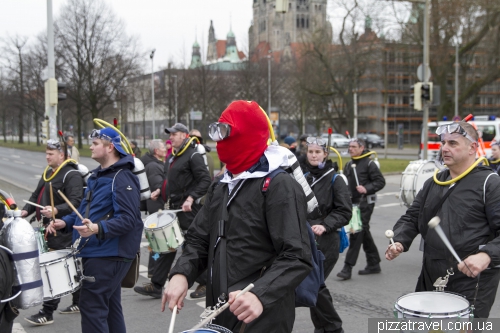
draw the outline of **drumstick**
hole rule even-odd
[[[32,205],[39,208],[45,209],[45,207],[41,205],[31,202],[27,200],[24,200],[22,201],[28,204]]]
[[[83,217],[69,200],[59,189],[58,192],[58,193],[70,207],[81,220],[83,221],[84,219]],[[86,225],[92,232],[94,231],[91,226],[90,227],[87,223]]]
[[[180,209],[176,210],[164,210],[163,212],[171,213],[175,213],[183,211],[181,210],[183,209]]]
[[[177,311],[177,305],[175,305],[173,309],[172,316],[170,324],[168,333],[173,333],[173,330],[176,317]]]
[[[215,311],[202,321],[191,329],[190,331],[193,331],[202,327],[205,325],[222,312],[230,306],[230,304],[229,303],[225,303],[225,304]],[[249,291],[254,287],[253,283],[250,283],[247,287],[242,290],[236,295],[235,299],[239,297]]]
[[[356,164],[353,163],[351,166],[352,166],[355,177],[356,182],[357,186],[359,186],[359,182],[356,170]]]
[[[396,249],[394,241],[393,242],[394,232],[392,230],[388,230],[385,232],[385,236],[390,239],[391,242],[393,247],[395,248],[393,249]]]
[[[439,224],[440,223],[440,219],[438,216],[434,216],[428,223],[428,225],[431,229],[435,229],[441,239],[452,254],[458,262],[459,263],[463,262],[462,261],[459,257],[455,250],[453,248],[451,244],[444,233],[444,232]]]
[[[51,212],[52,218],[52,222],[55,222],[55,218],[54,213],[55,211],[54,206],[54,202],[53,191],[52,182],[49,182],[50,195],[51,207],[52,211]],[[54,227],[54,237],[58,236],[57,235],[57,233]]]

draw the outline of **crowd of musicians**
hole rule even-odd
[[[385,187],[385,179],[362,139],[351,138],[348,151],[352,159],[343,166],[329,160],[329,142],[321,138],[304,136],[286,141],[287,147],[270,144],[269,119],[256,102],[234,101],[222,113],[218,121],[209,126],[208,135],[217,145],[217,153],[224,166],[217,176],[200,132],[179,123],[165,129],[170,141],[151,140],[148,152],[142,158],[152,196],[141,203],[141,185],[134,171],[134,158],[127,150],[119,133],[109,126],[90,134],[92,158],[100,164],[85,182],[78,170],[78,150],[73,146],[74,138],[47,141],[46,150],[47,167],[29,200],[39,206],[28,204],[22,209],[22,216],[42,223],[46,230],[47,245],[52,250],[68,248],[80,237],[86,242],[77,255],[82,258],[84,276],[94,276],[95,281],[82,281],[81,288],[72,294],[72,304],[59,312],[81,315],[81,332],[127,332],[121,304],[121,285],[139,249],[144,229],[141,211],[151,215],[161,210],[178,210],[177,219],[185,241],[176,252],[152,253],[149,259],[149,282],[134,287],[136,293],[161,299],[161,310],[182,311],[188,290],[197,283],[191,298],[206,298],[206,307],[213,309],[228,301],[230,307],[211,322],[234,332],[291,332],[295,319],[295,289],[313,269],[307,221],[314,235],[317,247],[324,255],[324,279],[328,278],[345,246],[345,228],[353,218],[353,206],[359,211],[360,229],[351,233],[344,266],[337,276],[344,280],[350,280],[362,246],[365,253],[367,265],[359,274],[376,274],[381,272],[379,252],[370,231],[370,219],[376,203],[376,193]],[[421,273],[416,282],[416,291],[433,291],[435,280],[451,272],[445,291],[457,293],[468,299],[475,318],[487,318],[495,298],[500,278],[500,236],[500,179],[497,173],[500,165],[500,147],[493,143],[491,164],[477,163],[478,133],[469,123],[463,121],[437,127],[442,143],[440,163],[447,167],[427,181],[407,211],[394,225],[394,242],[385,249],[385,259],[393,260],[408,250],[417,235],[422,235],[423,260]],[[344,333],[341,319],[335,308],[332,296],[325,284],[319,288],[316,304],[310,308],[312,332]],[[34,325],[52,324],[61,298],[44,301],[40,311],[24,319]],[[0,299],[9,297],[14,275],[7,258],[0,249]],[[460,258],[459,262],[427,223],[435,216],[440,216],[441,226]],[[13,316],[8,303],[0,303],[0,332],[11,332]],[[60,190],[79,212],[74,212],[69,203],[55,195],[51,204],[48,183],[56,191]],[[235,296],[251,282],[254,286],[251,291]],[[305,177],[306,185],[301,184],[298,177]],[[317,206],[314,212],[309,208],[312,202]]]

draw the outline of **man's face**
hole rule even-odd
[[[500,159],[500,147],[497,145],[492,145],[491,148],[492,156],[493,160],[497,160]]]
[[[69,137],[66,142],[68,146],[72,146],[71,147],[73,146],[75,141],[73,137]]]
[[[164,157],[165,159],[166,151],[166,146],[162,143],[159,148],[156,148],[155,151],[155,155],[159,160],[163,161]]]
[[[357,141],[354,141],[350,142],[348,147],[348,151],[351,157],[355,157],[360,156],[364,149],[364,146],[360,146],[360,145]]]
[[[96,138],[94,138],[90,146],[91,153],[91,157],[98,162],[106,158],[107,156],[114,148],[111,144],[104,145],[104,141],[100,139]]]
[[[186,133],[181,132],[177,132],[175,133],[170,133],[170,137],[169,138],[172,143],[172,147],[176,149],[177,151],[182,145],[182,144],[184,141],[188,136],[188,134]]]
[[[56,169],[64,160],[64,153],[56,149],[52,150],[48,149],[46,151],[46,159],[48,164],[52,169]]]
[[[445,165],[449,167],[457,166],[459,167],[463,166],[463,164],[468,162],[471,156],[475,158],[477,147],[477,143],[473,143],[462,135],[458,133],[446,133],[441,135],[442,151],[442,157]]]

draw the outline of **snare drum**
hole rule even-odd
[[[190,330],[183,331],[182,333],[232,333],[232,331],[222,326],[217,325],[213,324],[208,324],[203,328],[201,328],[194,331]]]
[[[421,160],[417,160],[415,161],[410,161],[410,163],[402,174],[401,182],[400,187],[400,198],[403,203],[408,207],[410,206],[420,190],[422,189],[424,184],[426,180],[433,176],[434,173],[437,168],[433,161]]]
[[[80,259],[74,257],[72,251],[68,249],[64,249],[40,254],[39,260],[43,284],[43,291],[44,301],[63,297],[77,291],[80,287],[80,274],[77,265],[81,266]]]
[[[157,253],[175,252],[178,247],[184,242],[184,238],[181,232],[176,214],[166,211],[160,211],[149,216],[144,222],[145,230],[145,235],[152,250]]]
[[[460,321],[469,321],[470,310],[470,305],[466,298],[460,295],[446,292],[437,292],[418,292],[405,295],[399,298],[394,306],[394,316],[401,321],[433,323],[438,323],[447,332],[459,332],[459,330],[449,330],[456,327],[452,324],[447,324]]]
[[[41,228],[34,228],[35,232],[35,237],[37,241],[39,252],[40,254],[48,252],[48,246],[44,236],[45,228],[43,227],[39,227]]]

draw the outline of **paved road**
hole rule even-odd
[[[341,256],[336,266],[326,282],[332,294],[337,309],[344,322],[345,331],[354,333],[367,332],[367,318],[392,318],[394,302],[402,295],[413,292],[416,281],[420,271],[421,254],[418,250],[419,239],[416,239],[412,248],[394,262],[382,261],[382,274],[362,276],[356,273],[365,266],[365,257],[361,255],[354,270],[353,279],[341,282],[335,275],[342,269],[345,252]],[[152,333],[167,332],[171,317],[170,313],[160,313],[160,300],[154,299],[137,294],[131,289],[122,289],[122,301],[128,332],[145,332]],[[381,255],[387,244],[384,231],[391,228],[399,216],[405,212],[396,196],[399,192],[400,175],[386,176],[387,185],[381,193],[371,221],[372,232]],[[21,315],[15,320],[16,332],[57,333],[80,332],[80,315],[63,315],[58,313],[54,315],[54,324],[41,327],[33,327],[22,318],[35,313],[39,307],[21,311]],[[177,317],[175,328],[176,333],[188,329],[198,322],[205,301],[187,299],[183,310]],[[1,179],[17,179],[29,178],[27,173],[23,176],[24,169],[19,168],[7,169],[0,167],[0,188],[12,193],[18,203],[29,197],[30,192],[5,182]],[[299,333],[313,332],[313,327],[309,317],[309,311],[305,308],[297,308],[294,332]],[[141,275],[138,284],[147,282],[147,244],[144,238],[141,245]],[[497,301],[490,316],[498,318],[500,314],[500,305]],[[63,297],[60,308],[70,305],[71,297]],[[42,164],[43,154],[38,153],[42,157],[31,156]],[[29,175],[36,184],[35,173]],[[22,156],[20,152],[16,151],[12,153]]]

